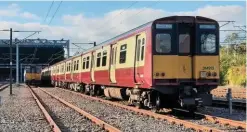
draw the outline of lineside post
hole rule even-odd
[[[227,97],[229,109],[229,113],[231,116],[232,112],[232,92],[231,88],[228,88]]]
[[[16,43],[16,86],[19,86],[19,45],[20,44]]]
[[[12,28],[10,28],[10,95],[12,95]]]

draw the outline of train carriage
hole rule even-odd
[[[42,67],[41,66],[37,66],[33,65],[35,66],[26,66],[24,69],[24,81],[26,84],[33,85],[40,85],[41,81],[41,71]]]
[[[128,98],[130,102],[140,107],[141,106],[157,109],[161,107],[184,107],[193,110],[198,106],[211,105],[212,101],[212,96],[209,92],[219,84],[219,26],[217,21],[208,18],[197,16],[172,16],[158,19],[131,30],[114,38],[106,41],[99,45],[87,50],[83,53],[53,65],[52,67],[57,67],[62,63],[66,65],[66,69],[61,74],[65,75],[65,78],[60,78],[60,80],[66,87],[81,90],[92,94],[104,92],[104,96],[121,99]],[[56,73],[51,72],[53,85],[57,82],[56,77]]]

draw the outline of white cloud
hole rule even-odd
[[[10,4],[7,8],[1,7],[0,10],[0,16],[1,18],[8,17],[18,17],[31,20],[38,20],[41,18],[36,15],[29,12],[25,12],[21,11],[21,9],[18,4],[12,3],[14,4]]]
[[[39,20],[40,18],[36,15],[29,12],[24,12],[19,15],[24,18],[29,19]]]
[[[74,15],[66,14],[62,17],[62,21],[64,22],[65,26],[52,26],[42,25],[39,23],[28,23],[22,24],[15,22],[8,22],[0,21],[0,29],[3,28],[11,27],[15,29],[19,29],[38,30],[43,29],[39,35],[35,35],[34,39],[35,38],[59,39],[63,38],[66,39],[70,39],[71,42],[90,42],[95,41],[98,43],[111,38],[122,33],[154,19],[167,16],[174,15],[198,15],[207,17],[212,18],[218,20],[236,20],[236,25],[240,24],[241,25],[245,24],[246,15],[245,12],[245,8],[241,6],[230,5],[228,6],[213,6],[207,5],[206,7],[200,8],[196,10],[183,12],[170,12],[165,10],[148,8],[131,9],[125,10],[120,9],[109,12],[100,17],[91,17],[89,18],[81,14]],[[15,34],[14,37],[23,38],[28,34]],[[224,26],[224,29],[230,29],[234,27],[232,25]],[[0,32],[0,37],[8,37],[8,34],[4,35]],[[226,33],[225,34],[224,32],[220,34],[223,39]],[[88,47],[90,46],[84,45],[82,47]],[[75,47],[71,45],[71,47]]]

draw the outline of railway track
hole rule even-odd
[[[95,97],[84,95],[84,94],[68,90],[58,88],[60,89],[58,90],[64,91],[64,93],[71,93],[70,96],[73,95],[73,96],[77,95],[82,97],[88,99],[101,102],[104,103],[117,107],[123,108],[124,109],[129,110],[141,115],[144,115],[167,121],[172,123],[173,124],[181,125],[187,128],[189,128],[198,131],[211,131],[215,132],[226,131],[245,131],[246,127],[244,122],[236,121],[222,118],[208,115],[200,114],[202,113],[197,113],[197,116],[203,117],[200,119],[196,119],[198,120],[192,119],[180,119],[171,115],[167,115],[154,113],[150,111],[141,109],[136,109],[138,108],[128,106],[115,102],[110,101]],[[59,92],[54,93],[53,91],[53,94],[55,94]]]
[[[238,99],[233,99],[232,102],[232,108],[236,109],[245,110],[246,110],[246,99],[240,99],[236,100]],[[230,107],[229,106],[229,102],[224,98],[214,98],[213,101],[213,106],[221,107],[226,108]]]
[[[1,84],[0,88],[0,92],[1,91],[8,87],[10,85],[8,84]]]
[[[48,121],[52,128],[54,132],[60,132],[65,131],[63,132],[72,131],[103,131],[116,132],[120,132],[120,130],[110,125],[90,114],[75,106],[68,102],[53,95],[51,95],[38,88],[33,88],[29,87],[30,90],[38,105],[42,111],[45,116],[46,120]]]

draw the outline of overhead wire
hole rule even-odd
[[[49,8],[47,12],[44,20],[43,23],[45,23],[49,15],[54,3],[54,0],[53,0],[50,6],[49,7]],[[55,16],[60,8],[60,7],[62,3],[62,1],[60,1],[59,6],[58,4],[57,8],[52,17],[50,20],[49,24],[47,25],[50,25]],[[33,58],[34,58],[37,52],[37,46],[35,49]],[[36,32],[34,33],[32,34],[34,35],[36,33],[38,33]],[[41,31],[43,29],[41,26]],[[30,62],[33,63],[33,60]],[[30,36],[32,36],[31,34]]]
[[[154,1],[156,2],[151,4],[147,7],[152,7],[159,3],[161,1],[159,0],[158,1]],[[132,17],[136,15],[137,15],[143,11],[144,11],[145,8],[144,8],[135,14],[127,17],[127,18]],[[110,28],[107,29],[108,31],[113,29],[117,27],[118,26],[120,25],[115,25],[117,26],[114,26],[109,29]],[[124,20],[119,23],[122,24],[122,23]],[[126,18],[125,21],[127,20]],[[103,33],[102,31],[101,33]],[[104,31],[105,33],[105,30]]]
[[[51,4],[52,5],[50,5],[44,20],[43,23],[45,23],[48,16],[54,3],[54,0],[53,0]],[[25,40],[30,37],[36,34],[37,33],[39,32],[35,32],[31,34],[23,39],[24,40]]]
[[[53,0],[49,7],[44,20],[43,19],[43,23],[42,21],[41,24],[46,22],[46,20],[51,10],[54,3],[54,0]],[[34,59],[33,59],[36,55],[37,50],[37,46],[36,46],[34,51],[33,56],[30,62],[32,64]],[[24,40],[36,34],[38,32],[34,32],[34,33],[30,35],[25,38],[24,39]],[[42,30],[42,27],[41,28]]]
[[[50,18],[50,22],[47,24],[50,25],[54,18],[56,14],[60,8],[61,5],[63,1],[60,1],[59,5],[58,6],[51,19]]]
[[[104,23],[100,25],[102,26],[98,26],[95,30],[97,30],[103,28],[107,22],[109,22],[111,20],[111,21],[115,19],[118,15],[120,15],[128,9],[130,8],[139,2],[140,1],[135,1],[131,3],[128,7],[123,9],[120,13],[117,14],[112,17],[109,17],[113,19],[109,19],[108,19],[104,22],[102,22]],[[80,51],[81,49],[81,48],[77,50],[78,53],[82,52]],[[87,41],[90,41],[88,38]],[[83,50],[85,50],[84,48]]]

